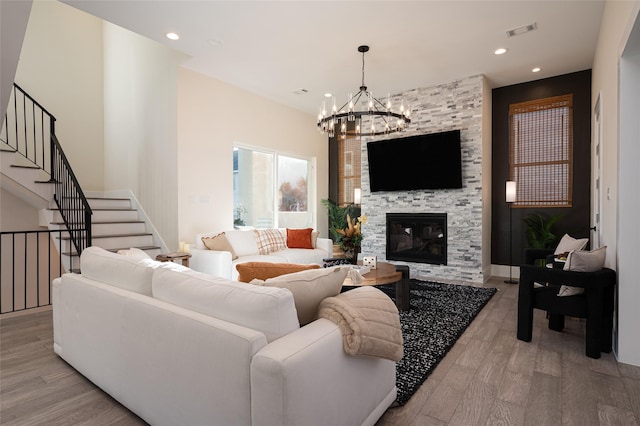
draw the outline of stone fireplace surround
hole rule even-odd
[[[483,262],[483,184],[482,174],[483,152],[483,98],[484,76],[478,75],[436,86],[411,90],[397,95],[392,101],[398,102],[402,96],[405,102],[411,105],[412,121],[406,132],[376,139],[363,136],[361,149],[362,213],[367,215],[368,220],[363,229],[362,255],[377,255],[379,260],[386,260],[386,214],[390,212],[397,213],[447,213],[448,222],[447,253],[447,265],[437,265],[392,260],[394,264],[409,265],[411,278],[470,283],[484,283]],[[371,141],[446,131],[461,129],[461,145],[463,184],[462,189],[370,192],[366,143]],[[429,159],[425,157],[425,168],[429,163]],[[492,154],[486,152],[488,161]]]

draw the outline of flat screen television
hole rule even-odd
[[[453,130],[444,132],[406,137],[367,143],[370,184],[371,192],[388,191],[431,189],[429,190],[462,188],[462,172],[460,130]]]

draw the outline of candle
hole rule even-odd
[[[180,243],[179,241],[179,250],[177,251],[181,252],[185,252],[185,242],[181,241]]]
[[[190,251],[190,244],[186,243],[185,242],[183,249],[185,253],[189,253]]]

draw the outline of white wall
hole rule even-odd
[[[640,181],[640,145],[637,140],[640,132],[640,64],[640,15],[636,22],[620,63],[620,116],[618,214],[618,313],[618,353],[620,360],[640,366],[640,339],[638,335],[637,325],[640,321],[640,315],[636,307],[640,299],[640,284],[638,280],[640,273],[640,266],[637,247],[640,240],[640,226],[638,222],[638,211],[640,211],[640,192],[638,188]]]
[[[618,236],[628,232],[633,234],[633,229],[622,229],[618,221],[618,210],[623,194],[619,194],[619,122],[620,118],[619,105],[619,65],[621,56],[640,6],[638,1],[629,2],[607,1],[604,12],[594,61],[592,79],[592,111],[600,94],[601,100],[602,122],[602,194],[603,192],[601,227],[602,239],[601,244],[608,246],[606,265],[618,270],[619,274],[618,298],[619,302],[617,315],[618,321],[615,332],[617,344],[615,349],[620,361],[640,365],[637,334],[637,330],[640,325],[640,314],[635,306],[629,306],[637,303],[637,299],[626,300],[626,288],[635,293],[640,284],[636,277],[631,281],[622,281],[624,265],[619,263],[618,254]],[[637,181],[634,188],[637,192]]]
[[[39,210],[3,188],[0,188],[0,230],[5,231],[23,231],[40,229],[39,222]]]
[[[316,227],[324,237],[328,236],[326,212],[318,200],[328,197],[328,141],[316,131],[315,117],[281,105],[193,71],[181,68],[179,72],[178,109],[178,203],[180,240],[193,241],[197,233],[230,230],[233,226],[233,187],[232,152],[234,143],[270,150],[305,158],[316,158],[316,177],[317,193],[313,197],[316,205],[309,208],[317,209],[318,216],[314,217]]]
[[[131,190],[170,249],[178,250],[178,235],[177,114],[177,68],[185,56],[156,42],[104,21],[104,172],[105,190]]]
[[[34,1],[32,8],[16,73],[15,81],[57,118],[56,133],[78,179],[84,190],[103,190],[104,178],[102,155],[103,150],[102,21],[57,1]]]
[[[0,62],[0,118],[5,116],[6,110],[15,76],[16,70],[32,4],[32,0],[25,0],[21,1],[0,1],[0,52],[2,52],[2,59]]]

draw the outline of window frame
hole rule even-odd
[[[302,156],[263,148],[240,143],[233,143],[233,149],[247,150],[271,156],[273,172],[273,180],[272,184],[273,198],[271,202],[273,213],[272,227],[277,228],[281,227],[280,213],[290,213],[288,212],[279,210],[280,205],[279,162],[280,158],[283,157],[300,160],[307,162],[307,199],[306,210],[298,213],[305,213],[308,217],[308,221],[305,226],[316,228],[316,209],[315,196],[316,192],[315,188],[316,182],[316,162],[315,158],[309,158]],[[233,197],[234,219],[235,221],[235,211],[238,205],[237,201],[235,184],[237,179],[236,176],[240,171],[233,164],[232,171],[234,184],[233,191]],[[254,223],[245,225],[256,229],[260,228],[259,224]]]

